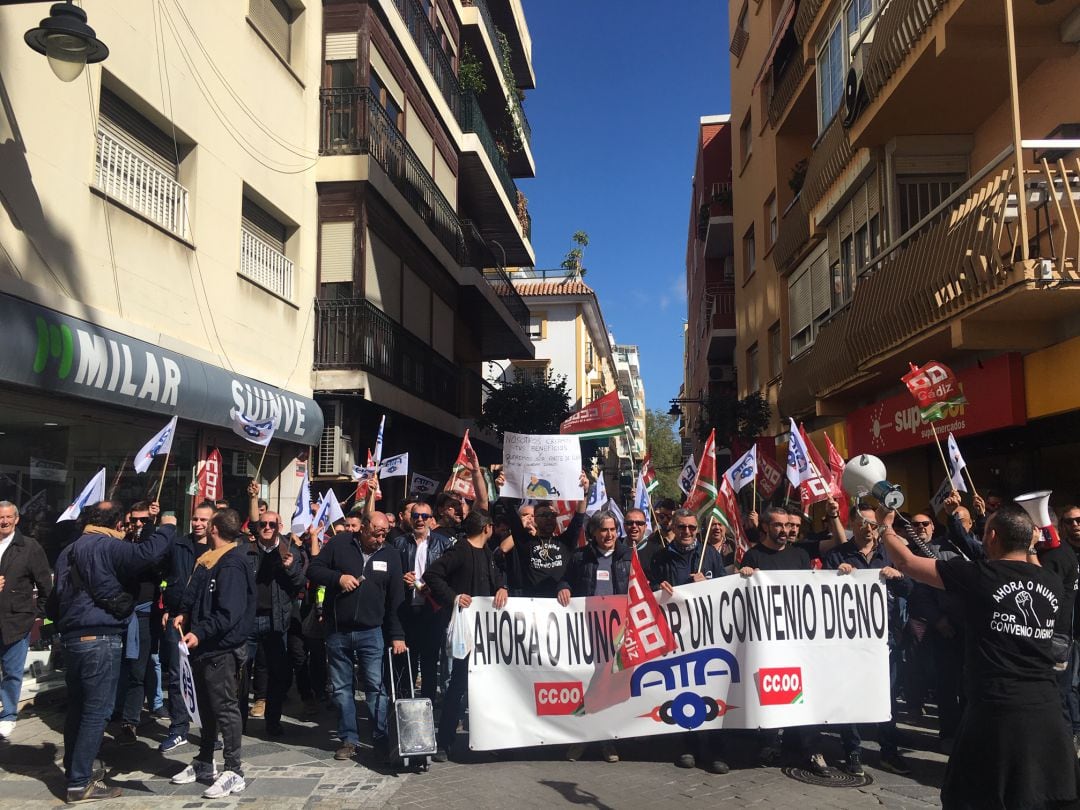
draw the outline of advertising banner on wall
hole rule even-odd
[[[887,635],[888,616],[886,590],[875,571],[858,571],[844,577],[832,572],[756,572],[752,577],[728,576],[677,588],[674,596],[656,594],[676,642],[673,652],[627,669],[618,668],[618,640],[626,620],[627,596],[574,598],[566,608],[553,599],[510,598],[503,610],[494,610],[491,599],[475,599],[465,613],[470,629],[470,747],[483,750],[733,728],[771,728],[828,723],[881,722],[890,717]]]

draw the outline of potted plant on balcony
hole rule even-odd
[[[808,160],[804,158],[796,163],[792,168],[788,183],[794,195],[798,196],[800,193],[805,181],[808,164]]]
[[[584,250],[589,245],[589,238],[587,233],[583,231],[578,231],[573,234],[572,239],[575,246],[567,253],[560,266],[567,271],[567,277],[574,278],[580,278],[584,276],[587,270],[582,265]]]

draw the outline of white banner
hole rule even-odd
[[[573,435],[531,435],[508,432],[504,434],[503,473],[505,477],[505,484],[500,492],[501,497],[520,498],[532,498],[538,500],[579,500],[585,497],[579,483],[582,468],[579,437]]]
[[[815,724],[874,723],[890,719],[887,592],[875,571],[858,571],[848,575],[824,572],[758,572],[749,578],[733,575],[677,588],[674,596],[657,594],[678,646],[668,655],[628,670],[613,672],[616,641],[625,619],[626,596],[576,598],[564,609],[553,599],[510,598],[502,611],[493,610],[491,598],[475,598],[467,612],[475,644],[470,661],[470,748],[482,750],[646,736],[697,730],[773,728]]]
[[[428,495],[433,494],[438,491],[439,485],[439,481],[413,472],[411,479],[409,490],[409,494],[414,495]]]
[[[381,479],[393,477],[404,477],[408,475],[409,457],[409,453],[405,453],[393,456],[382,461],[378,474]]]
[[[678,479],[678,485],[684,495],[689,493],[697,474],[697,463],[695,457],[691,454],[686,461]]]
[[[202,724],[197,702],[195,686],[188,648],[183,641],[178,642],[180,658],[180,691],[192,724],[201,728]]]

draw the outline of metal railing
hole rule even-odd
[[[245,228],[241,226],[241,247],[240,274],[276,294],[288,300],[292,300],[294,272],[294,263],[279,250]]]
[[[334,88],[321,90],[322,124],[320,151],[322,155],[345,154],[368,154],[381,166],[392,182],[455,260],[460,264],[464,258],[464,237],[461,223],[452,205],[446,199],[424,165],[368,88]]]
[[[782,118],[807,72],[807,64],[802,57],[801,50],[797,49],[791,56],[788,62],[778,79],[774,80],[772,97],[769,102],[769,122],[775,127]]]
[[[491,163],[512,207],[517,204],[518,196],[518,190],[516,184],[512,178],[505,160],[500,152],[493,136],[480,108],[478,99],[474,93],[470,92],[463,96],[461,124],[464,131],[476,133]]]
[[[773,257],[776,268],[782,271],[786,269],[800,253],[802,248],[808,241],[810,237],[809,216],[803,207],[800,195],[795,198],[784,213],[779,226],[777,239],[773,248]]]
[[[510,58],[503,47],[502,41],[498,35],[499,31],[492,18],[486,0],[463,0],[463,5],[477,8],[489,36],[495,49],[497,58],[509,62]],[[518,104],[515,108],[515,118],[520,128],[523,140],[531,145],[531,128],[522,105]],[[515,93],[517,90],[516,86],[506,87],[507,93]]]
[[[460,367],[458,371],[459,377],[458,415],[463,418],[476,419],[480,417],[488,399],[496,389],[478,373],[469,367]]]
[[[458,413],[458,378],[460,369],[444,358],[432,347],[410,333],[366,299],[316,300],[315,369],[351,368],[367,371],[451,413]]]
[[[794,26],[796,37],[799,43],[803,42],[824,2],[824,0],[802,0],[795,17]]]
[[[460,122],[462,91],[451,61],[442,48],[437,34],[418,0],[392,0],[402,18],[425,63],[429,69],[440,92],[450,107],[455,118]]]
[[[809,212],[818,204],[851,161],[854,154],[847,132],[843,125],[843,114],[837,113],[818,139],[809,158],[804,183],[800,193],[801,201],[805,211]]]
[[[141,214],[182,239],[188,239],[188,191],[173,178],[106,132],[99,129],[97,133],[95,186],[107,196],[120,202]]]
[[[523,299],[517,291],[501,263],[495,258],[495,254],[471,221],[462,220],[465,237],[466,257],[464,263],[472,266],[480,271],[486,282],[495,294],[504,304],[516,323],[527,333],[529,321],[529,310]]]
[[[861,47],[867,47],[863,81],[869,98],[873,99],[880,93],[896,71],[922,38],[936,16],[945,5],[945,0],[892,0],[880,9],[880,15],[873,20],[874,38],[869,44],[857,43]]]

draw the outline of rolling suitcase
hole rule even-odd
[[[408,697],[398,698],[398,677],[395,673],[393,650],[388,648],[390,693],[387,726],[390,739],[391,759],[400,759],[404,768],[417,767],[422,771],[429,770],[431,757],[436,753],[437,747],[432,702],[427,698],[416,698],[411,663],[411,654],[406,650],[405,679],[408,683]]]

